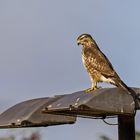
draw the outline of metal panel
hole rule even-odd
[[[0,115],[0,128],[6,128],[27,127],[32,127],[47,126],[64,124],[68,124],[75,123],[76,119],[77,118],[72,116],[76,116],[93,117],[102,117],[118,115],[134,115],[135,111],[135,106],[134,101],[131,95],[130,95],[121,89],[117,88],[107,88],[105,89],[101,89],[94,91],[90,93],[86,93],[82,91],[70,94],[57,96],[50,98],[44,98],[34,99],[23,102],[20,103],[12,107],[4,112]],[[140,89],[136,88],[134,90],[138,93],[140,93]],[[137,108],[138,109],[140,109],[140,103],[139,101]]]
[[[133,99],[132,96],[127,93],[123,90],[119,88],[106,88],[104,89],[100,89],[93,91],[90,93],[85,93],[82,91],[67,95],[50,104],[43,109],[43,112],[55,114],[61,114],[78,116],[81,115],[85,117],[91,116],[96,117],[101,117],[119,115],[133,115],[135,112],[135,104]],[[135,91],[140,93],[140,89],[138,89],[134,88]],[[137,106],[137,108],[140,108],[140,106]]]
[[[4,112],[0,115],[0,128],[8,128],[25,127],[33,127],[46,126],[64,124],[70,124],[75,122],[76,120],[76,118],[74,117],[58,115],[47,114],[43,114],[42,111],[43,108],[63,97],[64,96],[55,96],[57,97],[48,98],[44,98],[34,99],[17,104]]]

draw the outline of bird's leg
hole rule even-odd
[[[92,91],[95,90],[99,89],[97,86],[97,82],[93,81],[95,82],[92,82],[92,84],[91,88],[90,88],[84,91],[87,93]]]

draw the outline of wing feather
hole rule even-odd
[[[90,66],[91,67],[95,70],[99,72],[101,74],[107,78],[109,78],[113,77],[118,79],[118,78],[120,79],[116,72],[115,71],[112,65],[106,56],[102,53],[98,47],[97,48],[93,47],[88,47],[83,50],[83,54],[85,58],[86,63],[86,67]]]

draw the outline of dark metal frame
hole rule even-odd
[[[118,132],[119,140],[135,140],[135,116],[124,116],[126,117],[122,116],[120,117],[118,117]]]
[[[135,140],[135,116],[136,110],[140,109],[140,102],[138,99],[137,106],[134,105],[136,105],[134,100],[132,96],[127,93],[123,90],[118,88],[104,88],[106,89],[101,89],[93,91],[90,93],[86,93],[83,91],[76,92],[71,94],[57,96],[49,98],[50,97],[29,100],[29,101],[22,102],[12,107],[4,112],[0,115],[0,128],[8,128],[35,127],[46,126],[66,124],[71,124],[76,122],[76,117],[99,118],[105,118],[117,116],[118,118],[118,130],[119,140]],[[136,88],[133,88],[137,94],[137,96],[140,92],[140,89]]]

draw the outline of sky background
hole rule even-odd
[[[0,3],[0,94],[0,110],[1,112],[15,104],[22,101],[35,98],[52,96],[58,94],[67,94],[88,88],[91,84],[87,73],[82,64],[81,57],[81,48],[76,44],[76,40],[79,35],[86,32],[92,35],[101,49],[106,55],[109,58],[117,72],[127,85],[136,87],[140,87],[140,76],[139,78],[140,67],[139,63],[140,59],[140,0],[131,1],[133,0],[119,0],[115,1],[109,0],[88,0],[84,1],[78,0],[58,0],[60,1],[52,0],[1,0]],[[39,128],[38,130],[42,136],[42,140],[54,140],[58,139],[65,140],[68,138],[80,140],[98,140],[98,136],[102,133],[108,135],[115,140],[117,139],[117,126],[109,126],[105,124],[100,120],[78,119],[77,123],[73,125],[56,126],[45,128]],[[22,130],[26,136],[32,131],[36,129],[16,129],[12,130],[1,130],[0,137],[9,134],[16,134],[20,137]],[[136,119],[136,128],[140,131],[140,114],[137,114]]]

